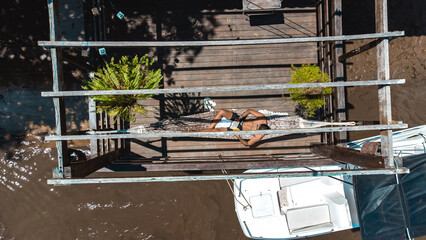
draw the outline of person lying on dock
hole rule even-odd
[[[195,132],[204,132],[227,131],[239,131],[266,130],[271,128],[267,125],[267,121],[265,115],[261,113],[251,109],[246,110],[240,117],[234,112],[223,109],[221,109],[214,118],[211,124],[208,128],[197,131]],[[247,146],[251,146],[260,141],[265,135],[263,134],[255,134],[253,138],[247,141],[243,139],[239,135],[235,135],[243,145]],[[246,119],[249,114],[251,114],[257,118],[254,119]]]

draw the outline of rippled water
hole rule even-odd
[[[0,239],[245,239],[237,222],[233,207],[232,195],[225,182],[211,182],[132,184],[86,185],[63,186],[59,187],[47,185],[46,180],[51,177],[51,172],[56,163],[56,150],[51,148],[51,144],[43,142],[40,137],[28,134],[13,151],[1,151],[0,170],[1,174],[0,187],[0,204],[1,208],[0,217]]]

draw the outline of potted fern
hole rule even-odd
[[[305,115],[310,118],[313,117],[318,109],[325,105],[325,96],[332,94],[332,88],[328,87],[318,87],[314,88],[299,88],[289,89],[290,96],[291,100],[299,105],[302,109]],[[297,68],[292,65],[292,69],[291,74],[292,80],[289,84],[312,83],[319,83],[330,82],[330,78],[328,74],[322,72],[319,67],[315,65],[303,64],[301,68]]]
[[[84,82],[85,85],[81,87],[86,90],[122,90],[145,89],[155,89],[159,88],[159,84],[163,77],[160,69],[156,70],[152,70],[151,68],[155,60],[150,60],[147,55],[145,55],[139,59],[136,55],[131,61],[128,56],[124,56],[116,63],[114,62],[114,58],[112,58],[110,63],[106,63],[104,68],[99,68],[94,74],[94,78]],[[143,106],[138,103],[138,101],[152,97],[154,94],[137,94],[133,95],[113,95],[93,96],[93,99],[97,102],[96,111],[99,113],[106,111],[109,116],[113,117],[115,122],[120,116],[124,121],[134,122],[136,113],[146,115],[147,110]]]

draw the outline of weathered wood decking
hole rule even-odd
[[[152,49],[151,53],[158,56],[159,63],[163,66],[164,74],[164,88],[176,88],[247,85],[256,84],[277,84],[288,83],[291,79],[290,73],[291,65],[300,65],[304,63],[317,63],[317,43],[301,43],[299,44],[276,44],[253,46],[234,46]],[[208,10],[185,10],[180,18],[172,17],[180,9],[175,9],[154,21],[150,15],[143,18],[154,39],[173,40],[176,36],[180,40],[213,40],[309,37],[316,36],[316,14],[313,6],[306,6],[305,11],[292,11],[292,8],[284,9],[273,14],[267,13],[259,20],[245,15],[239,10],[212,11]],[[306,136],[298,135],[266,140],[255,148],[250,149],[244,146],[237,140],[181,138],[171,139],[131,139],[131,151],[136,154],[148,158],[152,157],[217,156],[249,155],[256,154],[275,154],[307,152],[310,142],[320,142],[318,135]],[[296,108],[290,101],[289,97],[282,90],[267,90],[263,91],[252,91],[216,93],[209,93],[169,96],[143,101],[142,103],[152,110],[147,117],[140,116],[132,127],[147,123],[157,122],[159,117],[173,117],[183,114],[189,114],[192,106],[193,113],[202,110],[203,99],[208,96],[217,103],[215,109],[239,109],[244,110],[250,108],[258,110],[263,109],[294,114]],[[179,32],[194,14],[198,19],[192,20],[193,32],[189,31],[187,36]],[[170,28],[170,19],[176,20]],[[192,35],[194,39],[184,39]],[[162,22],[158,19],[167,19]],[[268,24],[269,20],[274,24]]]
[[[374,125],[375,129],[387,130],[382,133],[382,153],[386,158],[375,159],[373,155],[352,155],[347,148],[320,147],[325,151],[302,154],[311,150],[307,146],[313,141],[320,140],[317,135],[301,136],[290,135],[262,141],[257,148],[247,149],[235,140],[188,138],[164,139],[145,139],[149,136],[167,136],[163,135],[118,134],[107,138],[123,138],[118,141],[105,141],[104,136],[70,135],[65,128],[66,119],[63,96],[79,96],[78,90],[69,95],[60,88],[63,77],[61,54],[56,48],[71,47],[91,48],[102,47],[123,47],[125,41],[134,41],[139,44],[127,44],[127,48],[118,52],[113,56],[149,54],[156,59],[165,76],[162,92],[172,88],[186,88],[187,92],[194,92],[196,86],[241,86],[289,82],[291,65],[316,62],[316,51],[322,68],[336,81],[341,81],[340,70],[335,69],[339,43],[334,41],[365,38],[381,38],[381,44],[378,48],[378,61],[382,63],[388,61],[388,37],[402,36],[404,32],[369,35],[358,35],[348,38],[330,39],[330,35],[338,35],[341,27],[341,0],[315,1],[319,6],[313,7],[313,0],[287,0],[281,8],[272,11],[264,8],[252,10],[242,9],[241,2],[220,0],[187,0],[183,1],[165,0],[146,3],[142,0],[121,2],[119,7],[126,13],[124,18],[109,19],[113,23],[106,28],[105,17],[119,11],[110,3],[113,10],[108,10],[98,0],[97,7],[104,10],[100,16],[84,16],[94,19],[87,24],[88,30],[92,29],[92,35],[87,36],[90,41],[73,43],[67,41],[58,43],[54,40],[61,35],[57,19],[58,0],[48,2],[50,31],[50,43],[39,42],[40,46],[51,47],[54,101],[57,127],[56,136],[45,137],[57,141],[58,167],[53,172],[53,177],[58,179],[49,184],[175,181],[212,180],[267,177],[311,176],[409,173],[408,168],[393,168],[391,130],[397,128],[407,128],[406,124],[392,125],[390,117],[390,87],[379,87],[379,99],[386,99],[379,103],[381,108],[379,114],[382,122],[388,124]],[[139,118],[135,125],[155,122],[161,119],[201,112],[204,97],[209,97],[217,102],[216,109],[222,108],[235,109],[260,108],[293,114],[295,109],[284,92],[274,91],[237,92],[233,93],[189,94],[158,96],[142,103],[152,110],[148,116]],[[117,171],[129,171],[129,166],[136,166],[138,172],[151,169],[156,171],[183,170],[239,170],[260,167],[283,167],[334,164],[335,161],[353,164],[366,168],[357,170],[281,173],[250,174],[216,175],[185,176],[118,178],[79,179],[111,163],[110,168],[120,166],[125,168]],[[71,160],[67,148],[67,140],[91,138],[100,155],[86,161]],[[376,0],[376,22],[380,31],[387,28],[387,6],[385,0]],[[239,47],[200,47],[170,48],[159,44],[195,46],[211,44],[220,39],[223,46],[240,45]],[[106,129],[110,125],[104,117],[100,117],[101,125],[92,113],[90,114],[91,129]],[[290,44],[286,41],[301,42],[301,37],[322,36],[314,38],[320,42],[317,50],[314,43]],[[277,38],[288,43],[281,45],[257,45],[273,39]],[[341,108],[336,110],[330,100],[327,115],[331,116],[341,113]],[[328,128],[318,132],[342,132],[342,128]],[[200,133],[181,133],[174,136],[196,136]],[[361,126],[350,130],[367,130],[369,126]],[[250,40],[254,47],[241,47]],[[364,164],[372,161],[378,163],[378,167]],[[390,78],[379,73],[379,81]],[[119,155],[128,157],[116,161]],[[130,127],[120,123],[121,129]],[[131,146],[134,155],[128,155]],[[109,42],[94,42],[106,40],[106,34]],[[384,68],[384,73],[389,73],[389,69]],[[92,61],[95,54],[89,54]],[[110,172],[114,169],[102,169]],[[233,134],[236,132],[218,133]],[[131,143],[127,139],[134,139]]]

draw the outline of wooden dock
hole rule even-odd
[[[238,86],[262,84],[284,84],[291,81],[291,65],[299,66],[305,63],[317,63],[317,43],[292,43],[287,45],[273,44],[253,46],[225,46],[181,48],[168,48],[158,52],[162,52],[158,59],[163,67],[164,75],[164,88],[212,87],[227,86]],[[207,9],[185,10],[187,16],[197,16],[198,20],[192,23],[205,31],[200,31],[203,40],[228,40],[311,37],[316,36],[316,14],[314,5],[306,5],[304,11],[295,11],[291,8],[283,8],[273,14],[266,12],[261,20],[253,24],[253,16],[246,15],[239,9],[219,11],[211,11]],[[193,155],[206,157],[263,154],[276,154],[306,152],[310,142],[320,142],[319,134],[314,135],[295,135],[264,141],[255,148],[248,148],[242,145],[237,139],[231,140],[204,138],[189,138],[157,139],[132,139],[130,147],[132,152],[137,155],[145,157],[179,157]],[[228,109],[245,110],[251,108],[257,110],[264,109],[272,111],[295,114],[295,105],[291,103],[288,95],[282,90],[250,91],[174,95],[167,95],[163,98],[152,99],[141,102],[151,109],[155,109],[147,117],[139,116],[136,122],[132,123],[131,127],[158,121],[159,118],[175,117],[184,114],[196,113],[203,110],[203,98],[208,97],[216,103],[215,109]],[[156,38],[167,39],[172,33],[166,29],[162,29],[161,36]],[[153,31],[159,26],[166,26],[167,22],[161,23],[157,22],[153,25],[147,27]],[[177,26],[183,25],[187,20],[182,16],[181,22],[173,22]],[[278,24],[275,20],[281,17],[282,22]],[[180,12],[179,8],[169,11]],[[168,19],[167,15],[159,19]],[[185,109],[194,109],[192,112]],[[151,20],[146,21],[153,24]]]
[[[52,97],[55,105],[56,134],[45,138],[57,142],[58,166],[53,172],[54,179],[51,184],[216,180],[245,178],[348,175],[408,173],[407,168],[394,168],[392,152],[392,130],[406,128],[407,124],[393,124],[391,120],[390,103],[390,84],[403,84],[405,79],[389,80],[388,49],[388,38],[403,36],[405,32],[387,32],[386,1],[376,0],[377,22],[379,33],[341,36],[341,0],[307,1],[294,0],[284,1],[280,8],[274,5],[277,1],[249,0],[262,2],[257,8],[243,8],[242,2],[199,0],[177,1],[165,0],[146,4],[121,3],[121,9],[125,14],[123,19],[114,18],[105,22],[106,16],[115,15],[119,11],[114,7],[94,6],[106,10],[99,15],[89,16],[94,20],[87,26],[94,29],[91,41],[56,41],[61,38],[54,1],[49,2],[50,42],[39,41],[39,46],[50,47],[52,56],[53,92],[41,93],[46,97]],[[106,116],[94,114],[94,102],[89,100],[89,121],[91,130],[123,129],[156,122],[160,120],[199,113],[205,111],[203,104],[207,97],[216,103],[215,109],[245,110],[249,108],[294,114],[296,110],[282,86],[279,90],[262,90],[264,85],[287,84],[291,79],[291,67],[309,63],[317,63],[325,72],[329,73],[334,83],[344,83],[343,64],[337,61],[341,56],[344,41],[356,39],[374,39],[380,38],[378,60],[384,67],[378,76],[378,81],[357,81],[357,86],[378,85],[381,125],[303,129],[276,130],[290,134],[263,140],[256,147],[246,148],[236,139],[221,139],[219,135],[235,134],[231,132],[214,133],[217,138],[208,138],[200,133],[120,134],[113,135],[67,133],[64,102],[65,97],[91,96],[80,91],[62,89],[62,48],[72,47],[96,49],[106,47],[109,54],[119,47],[118,55],[142,55],[147,53],[157,61],[157,67],[162,69],[163,75],[162,92],[156,92],[155,97],[141,102],[151,112],[146,116],[138,116],[136,122],[129,125],[122,122],[113,126]],[[323,141],[330,144],[334,133],[339,133],[340,142],[344,144],[346,131],[374,130],[382,130],[382,156],[356,152],[346,148],[322,145],[310,147],[311,143]],[[290,173],[272,173],[240,174],[245,169],[258,168],[330,165],[351,164],[360,168],[335,171],[306,171]],[[339,121],[344,119],[344,87],[350,85],[335,85],[337,92],[329,103],[326,113]],[[88,159],[71,159],[67,141],[89,139],[93,155]],[[253,85],[251,90],[243,89],[234,92],[224,91],[225,87]],[[108,91],[97,91],[102,95],[137,94],[133,92]],[[200,92],[197,87],[217,87],[218,91],[211,90]],[[326,82],[297,87],[325,87]],[[174,176],[160,175],[162,171],[180,172]],[[173,89],[187,89],[186,93],[171,93]],[[259,133],[272,134],[274,130],[258,130]],[[320,139],[320,132],[328,134],[328,139]],[[124,177],[128,171],[133,173],[132,177]],[[225,170],[237,171],[227,175]]]

